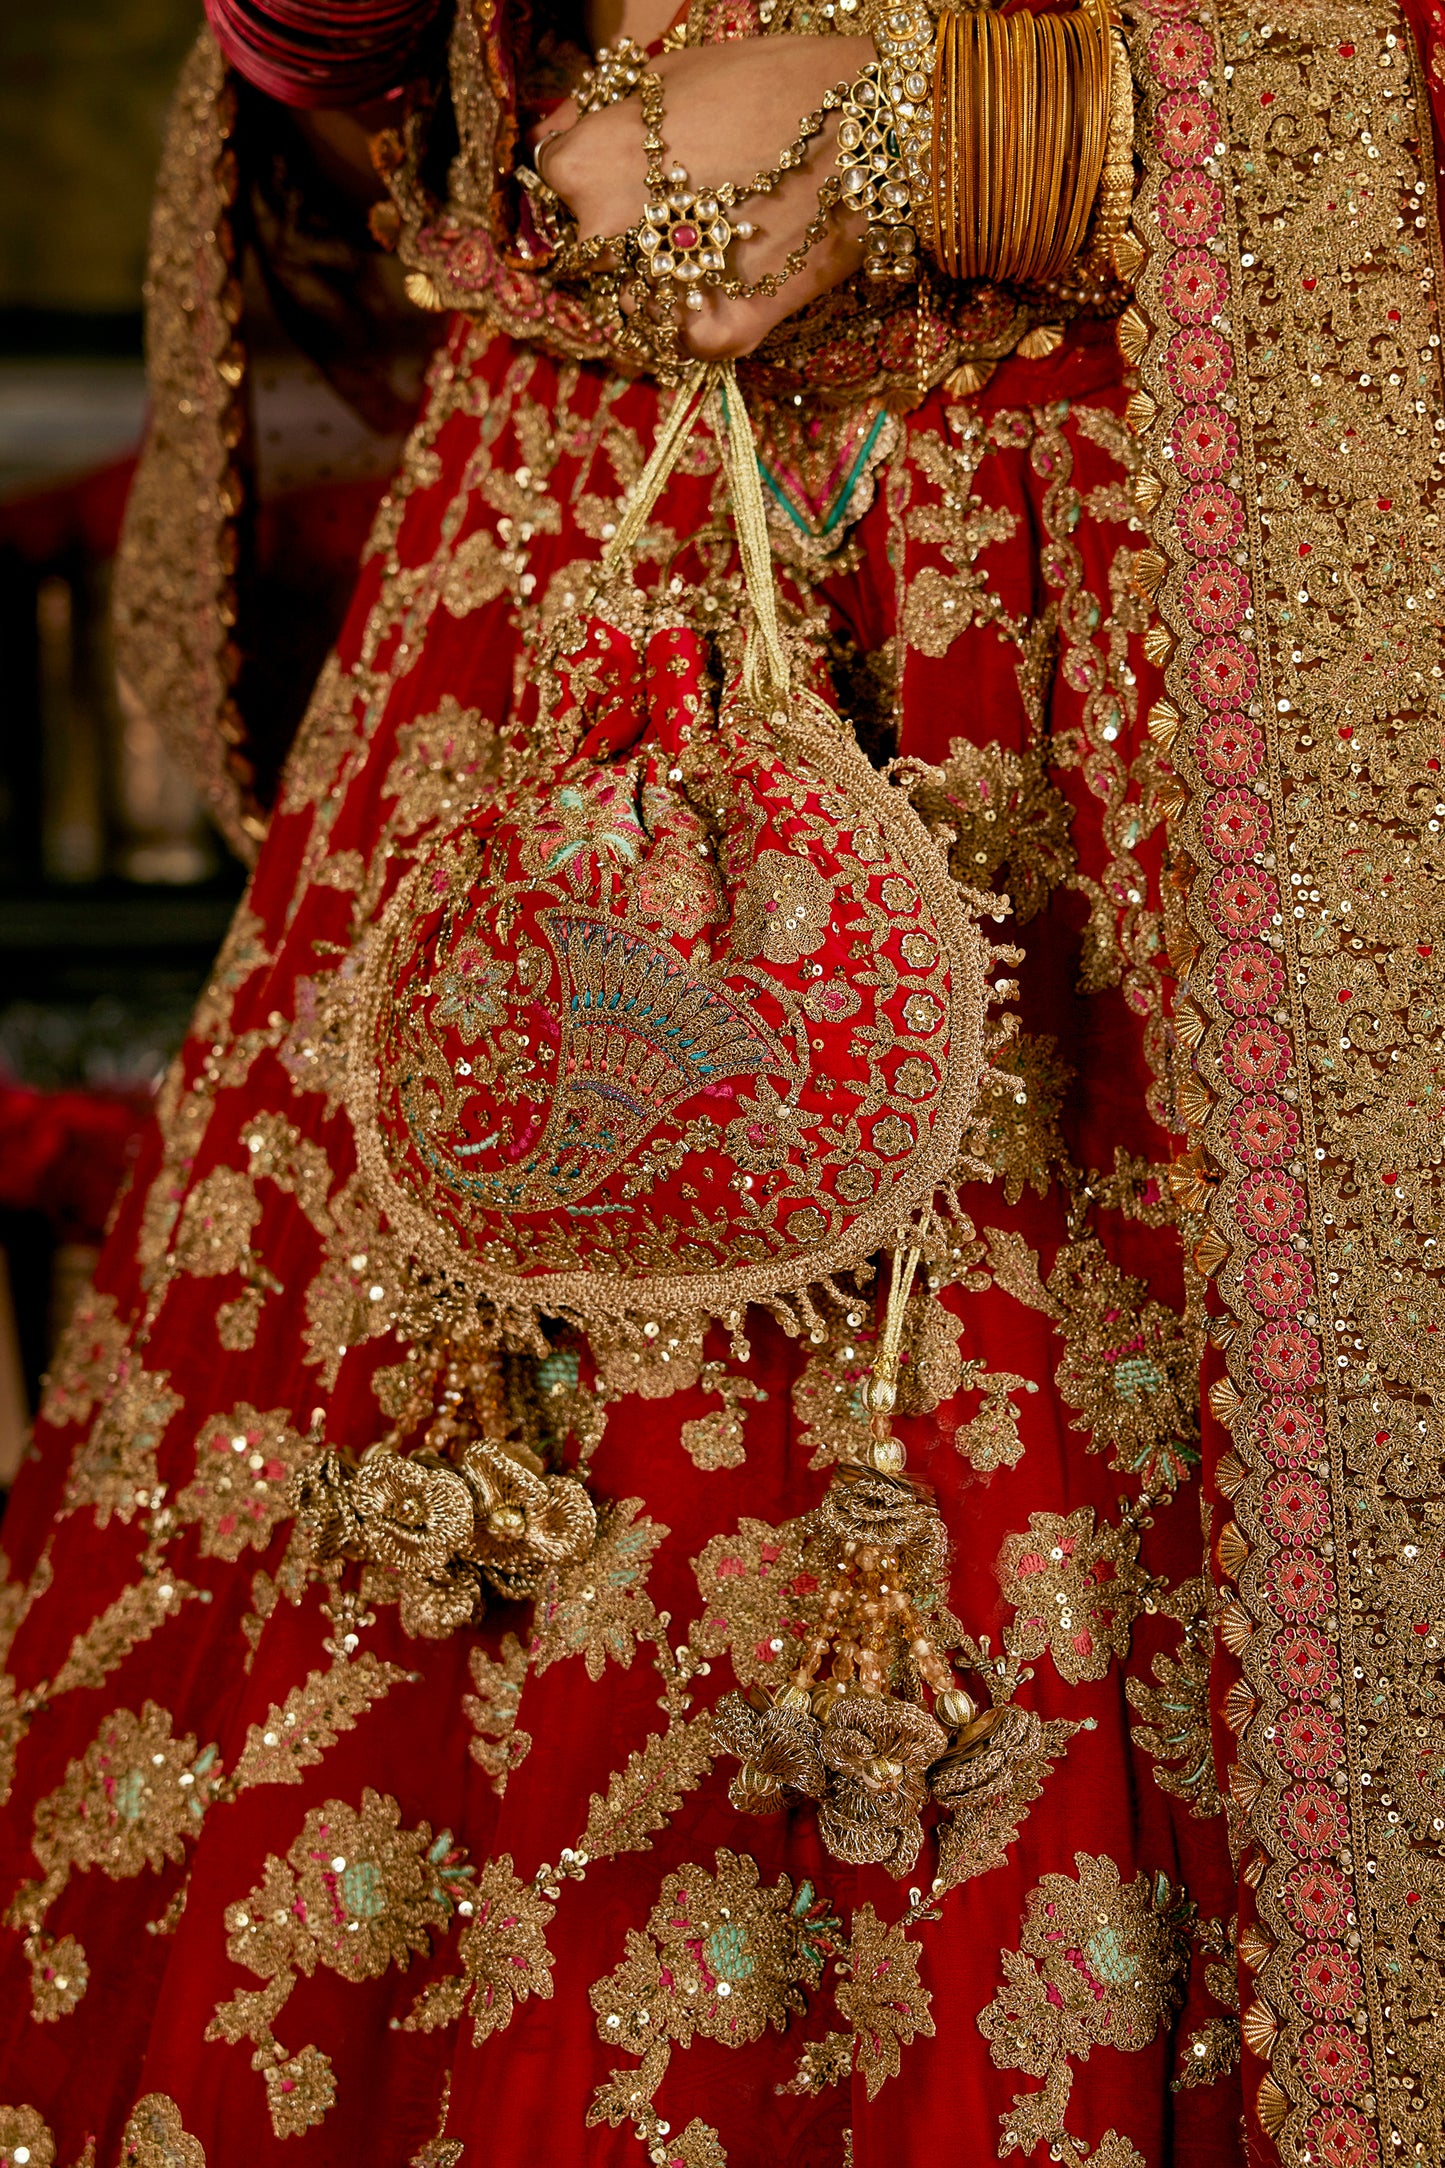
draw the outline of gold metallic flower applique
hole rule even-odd
[[[746,1523],[735,1539],[716,1539],[697,1564],[704,1593],[715,1582],[727,1613],[710,1604],[699,1635],[702,1647],[728,1646],[742,1689],[724,1695],[714,1714],[713,1746],[740,1761],[728,1797],[740,1811],[769,1814],[805,1798],[819,1804],[819,1835],[831,1854],[852,1864],[882,1864],[899,1877],[913,1870],[924,1841],[923,1813],[931,1804],[952,1818],[940,1824],[936,1892],[993,1865],[1076,1724],[1042,1721],[1007,1702],[983,1711],[957,1683],[943,1652],[959,1630],[940,1603],[948,1540],[929,1495],[901,1476],[843,1461],[822,1504],[785,1531]]]
[[[787,1792],[815,1800],[822,1796],[827,1780],[818,1726],[801,1710],[778,1704],[756,1706],[735,1692],[726,1696],[713,1721],[713,1744],[718,1751],[734,1756],[743,1765],[729,1784],[729,1800],[740,1812],[771,1813],[785,1806]]]
[[[902,1698],[855,1696],[835,1701],[823,1726],[820,1751],[830,1779],[827,1798],[819,1817],[819,1832],[831,1854],[852,1864],[881,1864],[898,1877],[911,1870],[922,1847],[923,1833],[919,1812],[930,1793],[929,1773],[949,1743],[949,1734],[924,1710]]]
[[[597,1534],[596,1510],[582,1483],[572,1476],[548,1473],[539,1457],[521,1444],[474,1437],[462,1447],[454,1464],[428,1448],[407,1456],[385,1446],[374,1448],[360,1462],[330,1447],[296,1474],[291,1493],[296,1517],[317,1564],[345,1557],[367,1565],[366,1593],[371,1600],[398,1599],[405,1631],[423,1638],[441,1638],[483,1614],[488,1589],[508,1600],[535,1594],[555,1568],[589,1552]]]
[[[924,1811],[944,1810],[929,1893],[911,1890],[908,1921],[939,1915],[932,1907],[949,1888],[996,1865],[1077,1722],[1042,1720],[1006,1699],[1019,1679],[1016,1662],[997,1663],[965,1633],[944,1602],[950,1545],[933,1494],[905,1475],[906,1449],[891,1429],[908,1331],[910,1291],[933,1233],[927,1222],[896,1245],[867,1377],[858,1386],[861,1450],[839,1458],[826,1495],[811,1512],[780,1530],[746,1521],[733,1539],[716,1539],[694,1564],[707,1607],[694,1636],[700,1650],[727,1647],[740,1688],[724,1695],[713,1713],[712,1747],[740,1761],[728,1796],[740,1811],[769,1814],[804,1799],[818,1803],[818,1835],[828,1852],[852,1865],[884,1865],[898,1878],[912,1870],[925,1843]],[[994,1705],[985,1711],[957,1681],[949,1650],[987,1679]],[[837,1358],[857,1359],[856,1345],[831,1349],[825,1327],[817,1338]],[[846,1328],[861,1333],[863,1314],[844,1309]]]

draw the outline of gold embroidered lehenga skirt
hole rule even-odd
[[[798,1525],[859,1441],[872,1302],[830,1309],[810,1338],[750,1319],[750,1349],[661,1327],[649,1354],[560,1331],[545,1354],[508,1356],[497,1389],[545,1462],[583,1469],[600,1517],[596,1548],[459,1631],[405,1577],[314,1571],[292,1520],[291,1476],[325,1443],[363,1453],[406,1406],[406,1297],[353,1150],[345,1061],[359,944],[428,840],[486,794],[498,728],[533,711],[538,641],[578,591],[657,428],[658,394],[457,320],[367,550],[348,621],[314,696],[245,899],[56,1369],[7,1531],[0,2161],[33,2164],[618,2162],[814,2167],[1019,2156],[1182,2168],[1241,2162],[1240,1979],[1250,2157],[1369,2164],[1392,2126],[1427,2160],[1439,2107],[1379,1983],[1425,2025],[1440,1838],[1429,1683],[1439,1665],[1427,1187],[1439,1144],[1372,1080],[1391,1068],[1430,1101],[1437,737],[1428,726],[1426,438],[1440,404],[1426,271],[1435,235],[1407,124],[1422,93],[1397,19],[1357,9],[1225,24],[1167,16],[1135,26],[1148,148],[1138,220],[1155,238],[1120,357],[1111,326],[1078,327],[1051,356],[1003,363],[982,391],[871,414],[840,453],[762,416],[787,597],[874,758],[911,754],[943,771],[959,872],[1012,900],[1022,1019],[942,1286],[910,1348],[909,1464],[935,1491],[951,1543],[946,1599],[964,1647],[1038,1722],[939,1873],[935,1821],[903,1875],[833,1857],[811,1811],[737,1812],[710,1728],[721,1694],[776,1683],[817,1608]],[[645,536],[640,577],[673,580],[698,613],[732,609],[735,573],[718,449],[703,432]],[[1351,148],[1312,155],[1259,119],[1286,93],[1324,132],[1352,97]],[[785,543],[789,507],[817,480],[847,508],[825,550]],[[1239,174],[1238,217],[1297,248],[1230,238],[1215,131]],[[1396,328],[1345,351],[1342,294]],[[1360,210],[1384,145],[1389,216]],[[1332,249],[1332,319],[1310,250]]]

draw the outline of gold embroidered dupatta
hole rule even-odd
[[[1441,1232],[1442,680],[1440,521],[1445,424],[1438,318],[1440,251],[1428,105],[1413,39],[1396,8],[1295,3],[1132,14],[1144,173],[1134,220],[1150,251],[1120,338],[1141,373],[1129,417],[1143,444],[1140,502],[1152,534],[1138,571],[1156,602],[1168,693],[1150,720],[1182,783],[1175,835],[1178,1105],[1191,1145],[1175,1174],[1214,1318],[1208,1362],[1219,1614],[1216,1726],[1239,1866],[1246,2103],[1287,2162],[1445,2158],[1445,2088],[1439,2061],[1440,1939],[1445,1898],[1445,1742],[1438,1681],[1444,1649]]]

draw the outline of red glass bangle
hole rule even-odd
[[[419,45],[437,13],[438,0],[204,0],[208,22],[225,56],[251,84],[286,105],[303,108],[358,105],[394,89],[405,81]]]

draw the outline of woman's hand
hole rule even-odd
[[[684,166],[694,188],[746,181],[774,163],[831,84],[850,79],[876,55],[871,39],[828,36],[745,39],[662,55],[653,65],[666,91],[666,163]],[[581,239],[618,234],[638,224],[648,195],[639,101],[636,97],[579,118],[569,100],[538,131],[539,170],[577,218]],[[775,296],[735,300],[707,291],[701,311],[678,307],[680,343],[699,359],[749,353],[781,320],[856,272],[862,263],[864,219],[838,209],[800,271]],[[830,115],[803,163],[788,173],[770,194],[747,199],[740,212],[756,229],[750,240],[734,242],[728,267],[749,282],[779,269],[816,214],[819,188],[834,168],[838,116]]]

